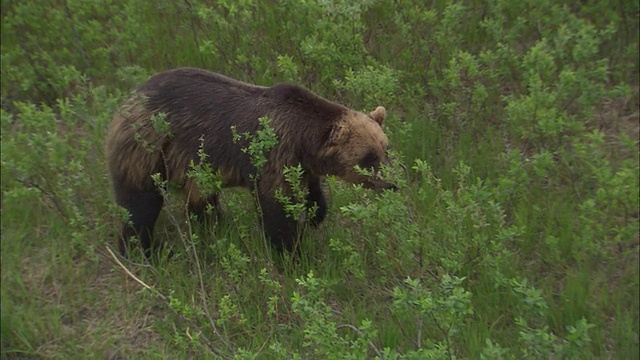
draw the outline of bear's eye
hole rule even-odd
[[[369,151],[364,157],[362,157],[358,164],[359,167],[365,169],[376,169],[378,165],[379,161],[378,156],[373,151]]]

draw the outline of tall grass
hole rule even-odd
[[[2,357],[76,358],[81,357],[126,358],[220,357],[225,358],[570,358],[638,358],[639,311],[638,220],[638,3],[630,1],[430,1],[175,1],[34,0],[2,3],[2,168]],[[113,204],[103,153],[103,142],[111,116],[131,89],[155,72],[179,66],[201,67],[261,85],[293,80],[331,99],[359,110],[384,105],[390,113],[385,129],[391,140],[394,163],[386,175],[402,186],[399,192],[379,195],[327,178],[331,213],[323,227],[305,232],[299,256],[277,256],[264,241],[250,194],[237,190],[224,190],[222,197],[226,210],[221,222],[206,229],[191,225],[178,196],[167,192],[167,206],[156,228],[156,235],[174,255],[149,264],[139,253],[116,261],[107,248],[114,246],[118,223],[126,215]]]

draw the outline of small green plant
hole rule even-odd
[[[432,292],[417,279],[406,278],[405,286],[394,288],[393,309],[398,316],[413,317],[415,321],[415,341],[417,349],[423,349],[423,326],[434,326],[439,330],[441,341],[432,340],[425,348],[434,350],[445,351],[447,358],[452,358],[453,350],[452,345],[453,339],[460,331],[467,317],[473,313],[471,305],[471,294],[462,287],[463,278],[459,278],[448,275],[444,275],[439,285]]]
[[[583,317],[574,325],[567,326],[567,338],[562,338],[553,333],[546,325],[542,326],[539,325],[548,314],[548,306],[546,301],[542,296],[542,291],[530,285],[526,279],[519,281],[511,278],[510,285],[519,300],[519,314],[514,321],[519,331],[519,346],[516,351],[520,358],[527,359],[552,358],[556,357],[570,359],[582,359],[591,355],[588,346],[591,341],[588,331],[596,325],[588,323]],[[488,344],[484,351],[488,353],[503,352],[493,344]]]
[[[352,275],[357,279],[361,281],[365,279],[365,265],[362,258],[362,254],[350,244],[338,239],[331,238],[329,241],[329,247],[337,258],[342,258],[343,259],[339,267],[345,272]]]
[[[269,271],[265,268],[261,268],[259,276],[260,283],[264,286],[266,290],[265,292],[270,295],[268,297],[267,310],[267,314],[276,318],[277,320],[278,312],[278,305],[282,302],[281,295],[281,291],[282,287],[281,283],[271,278]]]
[[[200,144],[198,150],[198,156],[199,162],[196,164],[192,159],[189,164],[189,169],[187,173],[187,178],[192,179],[195,181],[201,196],[204,197],[220,193],[223,187],[223,181],[222,176],[219,170],[214,172],[207,160],[209,156],[204,150],[204,134],[200,138]]]
[[[359,327],[348,324],[341,325],[335,322],[335,316],[329,306],[322,300],[325,294],[327,284],[315,277],[313,271],[310,271],[307,276],[296,280],[299,286],[304,293],[295,291],[291,299],[291,306],[294,313],[301,317],[304,322],[304,339],[303,346],[312,349],[313,356],[331,359],[358,359],[366,357],[370,347],[379,357],[383,356],[371,340],[375,337],[376,333],[370,320],[363,320]],[[339,333],[340,328],[351,329],[351,333],[343,336]]]
[[[164,112],[154,113],[151,117],[151,123],[153,128],[157,133],[166,135],[168,137],[172,137],[171,128],[171,123],[167,120],[167,116]]]
[[[258,130],[253,134],[248,133],[238,134],[235,126],[231,127],[232,134],[234,143],[238,143],[242,140],[248,141],[248,145],[242,148],[242,151],[246,153],[250,156],[252,164],[257,168],[259,173],[263,166],[267,163],[270,151],[278,144],[278,137],[270,123],[269,117],[262,117],[258,119],[258,123],[262,128]]]
[[[283,173],[287,188],[285,189],[280,188],[276,189],[275,197],[284,207],[286,214],[294,219],[300,219],[304,216],[311,216],[315,213],[316,209],[310,207],[307,211],[305,200],[308,194],[308,189],[302,185],[302,180],[304,173],[301,165],[294,166],[284,166]]]
[[[367,108],[374,108],[380,104],[386,104],[394,101],[396,96],[399,79],[397,72],[390,68],[385,66],[375,67],[370,65],[356,70],[347,69],[344,80],[334,80],[335,87],[350,93],[355,98],[363,99],[361,105]]]
[[[232,358],[529,359],[638,358],[640,267],[638,263],[638,75],[640,67],[638,1],[528,1],[308,0],[257,1],[27,0],[3,2],[0,110],[2,300],[2,358],[58,358]],[[196,66],[262,86],[290,80],[334,101],[360,110],[383,104],[390,112],[384,128],[394,147],[393,166],[381,171],[401,189],[379,194],[329,178],[330,215],[319,230],[312,233],[313,257],[280,264],[269,259],[249,193],[229,189],[219,193],[219,174],[208,167],[202,139],[198,153],[186,171],[203,193],[218,194],[228,210],[213,231],[196,231],[185,214],[185,207],[161,176],[155,180],[166,201],[154,234],[168,246],[152,263],[135,253],[127,260],[109,254],[125,211],[114,204],[106,171],[103,142],[111,119],[128,93],[154,73],[179,66]],[[257,134],[233,134],[260,174],[278,143],[268,121],[262,118]],[[166,116],[158,114],[137,127],[140,144],[152,152],[162,151],[155,136],[172,136]],[[302,217],[302,192],[291,191],[305,175],[293,164],[280,192],[292,215]]]
[[[279,71],[287,81],[288,80],[292,81],[298,79],[299,73],[299,69],[297,65],[291,56],[285,55],[278,55],[277,60],[277,67]]]

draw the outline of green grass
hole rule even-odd
[[[33,0],[2,5],[2,151],[1,260],[2,358],[274,358],[383,358],[638,359],[640,280],[638,225],[638,4],[633,2],[479,1],[341,1],[149,2],[137,0],[60,2]],[[331,206],[327,221],[318,229],[306,230],[299,256],[277,255],[264,240],[251,196],[244,190],[224,190],[225,212],[221,223],[209,228],[191,227],[175,194],[156,225],[156,236],[174,256],[159,255],[151,264],[138,253],[119,264],[106,248],[113,248],[122,212],[114,206],[102,146],[110,119],[125,95],[151,73],[178,66],[199,66],[262,85],[293,80],[330,99],[363,111],[384,104],[390,115],[384,126],[391,141],[395,162],[386,175],[402,187],[398,192],[377,195],[330,178],[326,180]]]

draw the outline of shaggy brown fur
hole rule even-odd
[[[255,86],[207,71],[190,68],[183,68],[157,74],[143,84],[114,117],[107,138],[106,147],[109,169],[113,181],[117,203],[131,213],[131,224],[124,224],[120,237],[121,252],[126,253],[126,241],[131,236],[138,235],[146,252],[150,250],[153,227],[163,204],[163,200],[150,176],[159,172],[165,180],[181,184],[190,210],[201,216],[207,204],[219,205],[217,196],[202,198],[195,184],[186,177],[190,161],[198,162],[197,152],[203,138],[203,146],[209,165],[223,175],[224,186],[241,186],[255,191],[262,213],[264,230],[276,248],[291,250],[298,236],[296,220],[286,216],[283,208],[274,197],[277,188],[289,191],[283,177],[283,167],[301,165],[304,170],[303,185],[310,189],[305,203],[308,207],[317,206],[317,211],[311,222],[316,225],[324,220],[328,206],[321,188],[321,176],[336,175],[347,181],[378,190],[394,187],[386,182],[361,175],[354,170],[355,165],[376,170],[385,158],[388,140],[381,128],[386,112],[382,106],[368,114],[361,113],[319,97],[301,86],[283,83],[268,87]],[[267,116],[278,137],[278,144],[268,155],[268,161],[259,174],[242,148],[246,143],[233,143],[231,127],[235,125],[237,133],[255,133],[259,128],[258,118]],[[156,114],[164,114],[170,126],[169,134],[156,131],[150,118]],[[254,187],[253,176],[257,179]]]

